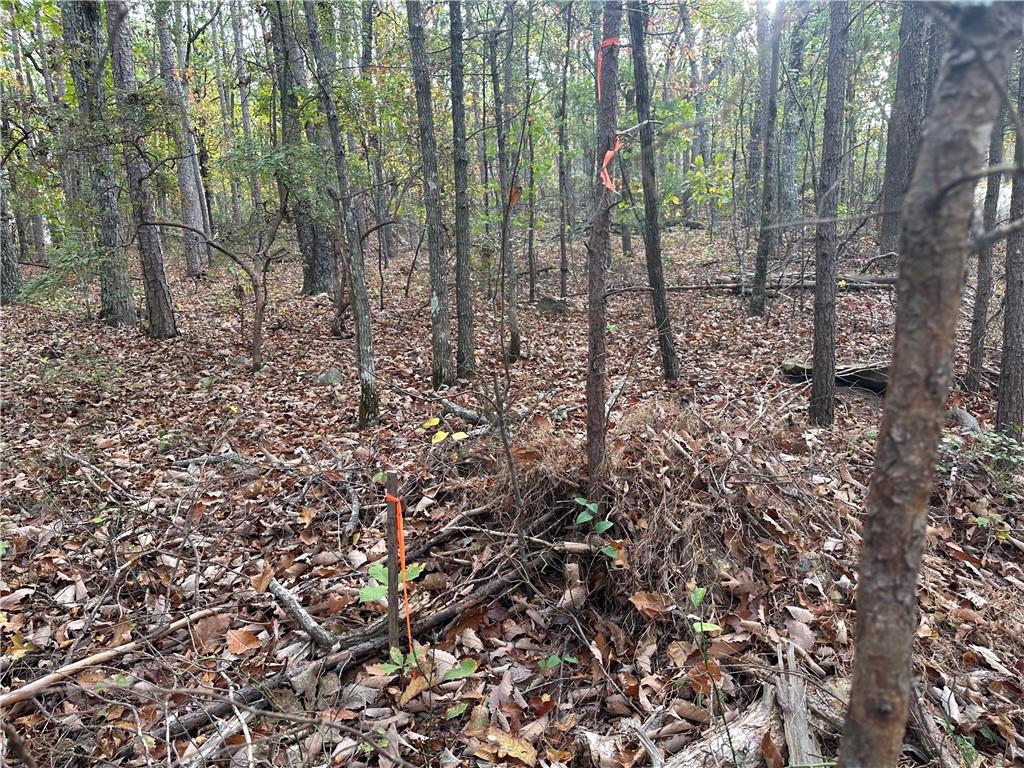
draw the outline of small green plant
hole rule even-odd
[[[613,522],[607,519],[595,521],[595,517],[599,510],[599,506],[597,502],[593,502],[583,497],[576,497],[574,500],[576,504],[584,508],[577,515],[575,519],[575,524],[579,526],[590,522],[595,532],[602,535],[614,526]]]
[[[360,590],[359,597],[360,603],[364,603],[384,599],[387,595],[388,567],[380,563],[373,563],[368,568],[368,575],[377,583],[365,586]],[[409,582],[414,581],[423,573],[425,565],[417,563],[407,565],[405,573],[405,580]]]
[[[574,656],[565,654],[561,655],[551,655],[538,662],[539,669],[554,669],[563,664],[578,665],[578,658]]]

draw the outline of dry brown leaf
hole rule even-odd
[[[663,593],[647,592],[636,592],[629,599],[636,609],[647,618],[656,619],[667,617],[674,606],[674,602],[671,596]]]
[[[209,652],[220,649],[223,643],[226,631],[230,625],[231,617],[225,614],[219,614],[200,620],[194,628],[194,636],[197,647],[200,651]]]
[[[253,633],[245,630],[228,630],[226,637],[228,649],[232,654],[241,654],[260,647],[262,644],[258,637]]]
[[[537,757],[536,749],[527,741],[504,731],[496,726],[490,726],[487,731],[486,739],[489,744],[494,746],[497,758],[501,759],[508,758],[513,758],[529,766],[535,766]]]

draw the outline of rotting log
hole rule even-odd
[[[867,362],[865,363],[849,363],[836,366],[836,382],[838,386],[855,387],[868,390],[880,394],[884,394],[888,385],[888,376],[889,366],[888,362]],[[785,361],[779,366],[783,373],[789,378],[801,381],[808,381],[812,378],[813,368],[811,364],[799,361]]]

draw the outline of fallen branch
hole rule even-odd
[[[220,609],[211,608],[199,611],[172,623],[145,638],[123,644],[111,649],[94,654],[74,662],[67,664],[52,672],[9,692],[0,695],[0,708],[9,707],[15,704],[38,696],[50,688],[66,681],[74,675],[86,669],[106,663],[153,643],[157,639],[189,626],[202,619],[216,614]]]
[[[434,400],[439,403],[444,411],[471,423],[479,425],[487,425],[491,424],[491,420],[484,415],[476,411],[466,408],[443,397],[438,396],[434,396]]]
[[[788,760],[791,765],[810,765],[820,759],[821,750],[810,727],[806,690],[803,679],[798,672],[793,645],[788,646],[784,663],[782,647],[778,645],[777,650],[779,668],[777,698],[783,714],[783,725],[788,752]]]
[[[337,638],[318,624],[314,618],[309,614],[287,588],[276,579],[271,579],[268,589],[285,611],[294,618],[310,638],[320,647],[328,650],[333,648],[337,642]]]

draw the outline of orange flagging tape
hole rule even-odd
[[[401,579],[403,590],[405,615],[409,648],[410,653],[414,652],[413,638],[411,630],[411,617],[408,588],[406,576],[406,567],[403,524],[402,503],[399,497],[393,495],[386,491],[385,501],[395,505],[395,520],[399,551]]]
[[[600,173],[600,178],[604,186],[614,193],[616,190],[609,173],[608,168],[611,161],[615,156],[617,152],[622,146],[622,142],[616,137],[615,145],[608,151],[605,154]]]

